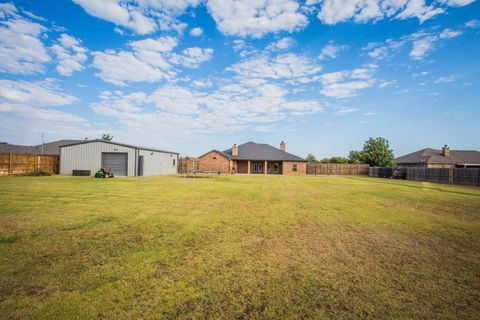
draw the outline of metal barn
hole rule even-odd
[[[178,153],[167,151],[141,147],[115,142],[100,140],[86,140],[80,142],[62,146],[60,150],[60,174],[68,175],[77,174],[88,175],[93,176],[101,167],[113,172],[115,176],[151,176],[177,173]]]

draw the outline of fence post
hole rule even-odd
[[[9,164],[8,175],[11,175],[12,173],[12,166],[13,156],[10,152],[9,157]]]

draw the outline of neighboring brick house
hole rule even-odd
[[[212,150],[205,154],[199,157],[199,172],[220,172],[224,174],[230,173],[276,175],[306,175],[306,160],[302,158],[285,151],[285,143],[282,141],[279,149],[267,144],[260,144],[253,142],[249,142],[239,145],[234,144],[233,147],[224,151]]]
[[[480,151],[464,150],[452,150],[446,145],[440,150],[428,148],[417,151],[394,159],[395,164],[400,167],[415,167],[438,168],[464,168],[473,167],[480,168]]]

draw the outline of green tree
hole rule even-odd
[[[351,150],[348,156],[348,162],[352,164],[356,164],[365,163],[364,158],[362,151],[359,151]]]
[[[307,162],[310,163],[317,163],[319,162],[313,154],[309,153],[307,157],[306,158]]]
[[[378,166],[389,167],[393,166],[393,160],[394,158],[393,151],[390,149],[388,140],[382,137],[372,138],[370,137],[365,143],[361,152],[361,158],[363,158],[364,162],[372,166]]]
[[[334,157],[328,158],[322,158],[324,159],[320,160],[320,163],[329,163],[340,164],[344,164],[348,163],[348,159],[343,157],[335,156]]]
[[[102,136],[102,140],[107,141],[112,141],[113,138],[114,137],[109,134],[103,134]]]

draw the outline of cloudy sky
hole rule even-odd
[[[213,148],[221,149],[251,140],[276,145],[282,140],[287,141],[287,150],[303,156],[311,152],[320,157],[347,154],[349,150],[360,149],[368,136],[382,136],[388,139],[397,155],[426,147],[440,148],[445,143],[456,149],[480,149],[480,2],[473,0],[243,0],[61,0],[0,2],[0,141],[22,144],[39,144],[43,132],[47,140],[97,138],[103,133],[111,133],[116,141],[173,150],[195,156]]]

